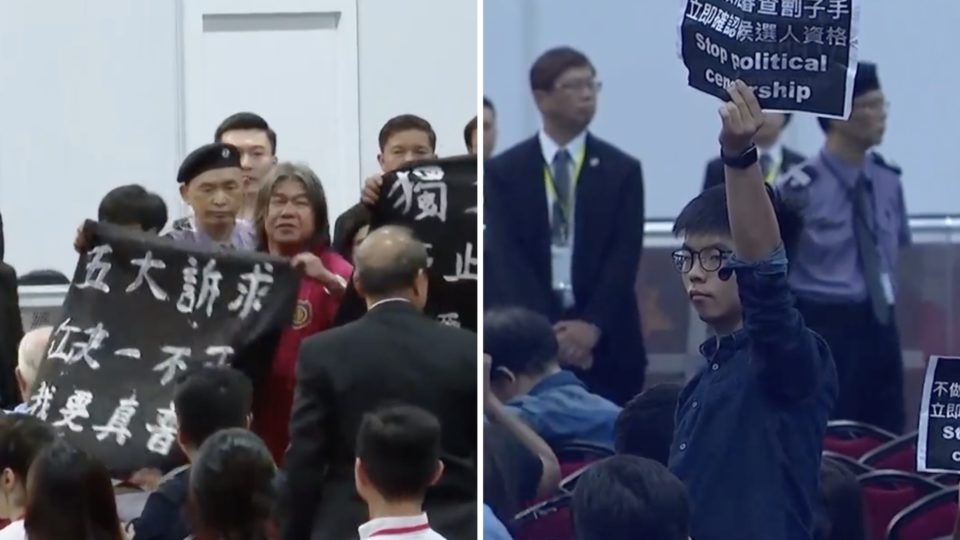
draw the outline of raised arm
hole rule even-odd
[[[732,235],[737,256],[744,262],[758,262],[771,256],[781,243],[780,234],[776,217],[758,161],[754,160],[753,164],[743,168],[725,165],[724,169],[728,211]],[[725,163],[732,159],[741,159],[745,153],[754,151],[753,138],[763,123],[764,115],[752,90],[739,80],[728,90],[732,99],[719,110],[724,125],[720,137],[721,149]]]
[[[730,265],[736,273],[743,314],[743,327],[749,335],[760,381],[767,393],[786,403],[804,399],[816,390],[821,381],[821,371],[830,364],[823,357],[830,354],[827,349],[806,327],[797,309],[787,281],[787,261],[772,200],[772,194],[765,185],[752,139],[763,122],[763,114],[752,90],[741,81],[737,81],[729,90],[732,99],[719,110],[723,123],[720,139],[725,169],[725,184],[728,212],[735,253]]]

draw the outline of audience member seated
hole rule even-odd
[[[654,460],[666,466],[668,461],[670,445],[672,441],[675,425],[675,417],[678,399],[682,386],[664,383],[649,388],[629,401],[621,412],[615,423],[615,448],[617,453],[634,455]]]
[[[485,540],[513,540],[508,530],[488,505],[483,504],[483,517],[482,538]]]
[[[17,365],[15,369],[15,375],[19,392],[22,397],[22,402],[13,409],[13,413],[27,413],[31,389],[36,379],[37,374],[46,355],[48,342],[52,331],[52,327],[47,326],[34,329],[26,333],[20,343],[18,352]]]
[[[441,427],[437,418],[425,410],[415,406],[396,405],[365,414],[359,428],[356,446],[355,481],[357,492],[367,505],[370,519],[358,528],[360,538],[387,537],[431,540],[444,540],[442,536],[431,529],[427,515],[423,510],[423,501],[428,488],[436,484],[443,472],[443,464],[440,459],[441,447]]]
[[[84,451],[74,447],[64,440],[58,439],[39,454],[30,469],[27,487],[27,501],[24,524],[27,538],[31,540],[125,540],[117,512],[112,483],[106,467]]]
[[[0,540],[23,540],[25,536],[23,520],[27,496],[26,489],[28,473],[36,457],[43,448],[53,443],[57,436],[55,431],[47,424],[31,416],[12,414],[0,419],[0,480],[0,518],[10,523],[0,531]]]
[[[158,195],[148,191],[138,184],[122,185],[113,189],[106,194],[101,201],[98,210],[98,221],[118,225],[137,231],[159,234],[165,226],[168,218],[167,208],[163,199]]]
[[[590,466],[582,475],[573,494],[572,507],[572,522],[576,540],[689,540],[690,506],[685,486],[660,463],[636,456],[621,455],[605,459]]]
[[[814,540],[868,540],[861,489],[856,477],[845,467],[830,460],[823,460],[820,473],[820,503],[815,511],[814,532]]]
[[[484,424],[483,440],[483,501],[503,523],[509,523],[513,516],[521,510],[523,505],[536,499],[538,494],[549,495],[555,490],[556,484],[541,487],[544,470],[544,461],[507,428],[498,424],[488,422]],[[553,457],[553,466],[559,471],[559,466]]]
[[[614,438],[614,424],[621,409],[609,400],[589,391],[586,385],[575,374],[560,367],[558,341],[552,325],[546,317],[524,308],[512,307],[489,310],[484,313],[484,351],[492,357],[491,386],[496,395],[511,411],[516,413],[555,450],[570,442],[582,441],[613,448]]]
[[[203,367],[187,374],[179,382],[175,390],[174,405],[178,418],[178,444],[191,463],[195,460],[198,448],[212,435],[220,430],[228,428],[245,428],[249,426],[252,400],[252,387],[249,379],[236,370],[219,367]],[[186,513],[188,495],[189,465],[172,470],[162,481],[157,490],[150,495],[139,518],[132,523],[136,538],[140,540],[183,540],[191,531]]]
[[[237,539],[280,540],[273,517],[275,511],[276,491],[275,478],[278,472],[268,449],[260,438],[246,429],[232,428],[217,432],[209,437],[198,450],[190,474],[190,500],[196,540],[222,540]]]

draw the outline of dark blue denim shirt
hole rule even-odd
[[[553,448],[558,448],[570,442],[587,442],[613,449],[614,439],[614,424],[622,408],[603,397],[590,392],[582,381],[572,372],[564,370],[546,377],[533,387],[528,394],[516,397],[506,404],[509,409],[516,413]]]
[[[818,481],[824,431],[838,394],[837,376],[831,354],[824,340],[806,327],[794,304],[787,282],[787,259],[782,247],[764,261],[748,264],[734,259],[726,266],[735,269],[742,308],[743,328],[729,336],[708,339],[700,348],[707,365],[685,387],[678,402],[677,424],[669,461],[670,469],[686,484],[692,503],[692,537],[698,540],[810,540],[812,536],[812,517],[818,494]]]

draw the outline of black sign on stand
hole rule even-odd
[[[769,111],[800,111],[838,118],[849,117],[858,55],[859,0],[685,0],[685,7],[680,24],[680,55],[689,72],[688,81],[690,87],[727,100],[726,87],[739,78],[753,87],[762,108]]]
[[[400,225],[410,228],[416,237],[427,245],[430,257],[428,294],[425,312],[444,324],[477,331],[477,287],[479,252],[477,237],[477,158],[473,156],[462,156],[426,162],[417,162],[385,176],[377,206],[372,211],[371,229],[386,225]],[[357,319],[365,313],[365,306],[350,284],[337,315],[337,325]]]
[[[285,260],[248,252],[214,254],[159,238],[132,233],[119,228],[88,221],[83,228],[93,240],[91,249],[80,257],[60,318],[55,323],[47,351],[28,403],[31,414],[49,422],[72,442],[102,460],[118,479],[145,466],[167,470],[178,458],[176,447],[177,419],[172,401],[176,378],[192,367],[203,365],[228,365],[250,371],[252,365],[270,361],[271,356],[256,350],[263,340],[272,339],[291,320],[300,278]]]
[[[933,356],[929,361],[926,371],[921,402],[918,436],[917,459],[917,470],[921,472],[960,472],[960,357],[943,357]]]

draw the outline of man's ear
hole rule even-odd
[[[377,155],[377,160],[382,172],[388,172],[385,170],[383,154],[381,153]]]
[[[351,277],[356,293],[362,298],[365,298],[366,296],[365,290],[359,278],[358,272],[354,271]]]
[[[429,485],[434,486],[441,478],[445,468],[442,460],[438,460],[436,468],[432,479]]]
[[[501,366],[494,369],[491,375],[492,378],[502,377],[507,379],[511,383],[515,383],[517,379],[516,375],[509,369],[505,367]]]
[[[188,202],[188,191],[189,187],[188,183],[182,183],[179,188],[179,191],[184,202]]]

